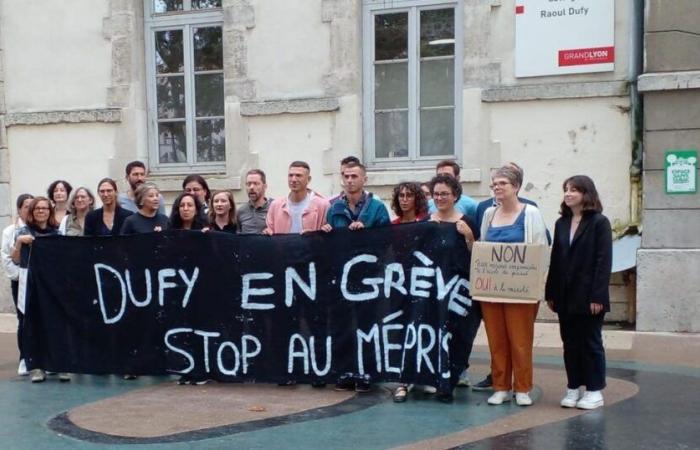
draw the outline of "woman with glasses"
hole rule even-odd
[[[59,227],[59,234],[70,236],[80,236],[84,235],[85,219],[88,213],[94,209],[95,199],[93,195],[87,188],[79,187],[74,192],[69,203],[69,213],[64,218]]]
[[[393,211],[397,217],[390,223],[394,224],[407,223],[425,220],[427,216],[427,202],[424,196],[421,188],[419,184],[414,182],[402,182],[394,188],[393,193],[391,206]]]
[[[11,255],[13,261],[25,270],[28,266],[29,260],[29,249],[36,237],[54,235],[58,233],[58,225],[55,218],[55,213],[52,202],[47,197],[35,197],[30,204],[26,219],[25,226],[18,231],[16,240]],[[46,378],[46,372],[40,368],[31,369],[30,378],[33,383],[43,382]],[[59,373],[59,380],[62,382],[70,381],[70,376],[65,373]]]
[[[182,185],[183,191],[194,196],[198,202],[202,205],[202,212],[204,219],[208,213],[211,194],[208,184],[202,176],[195,174],[191,174],[184,179]]]
[[[431,186],[432,194],[436,207],[436,211],[429,216],[429,220],[441,223],[454,223],[457,232],[463,236],[469,249],[471,249],[474,241],[474,226],[472,221],[454,207],[462,194],[462,189],[460,184],[454,177],[444,174],[439,174],[431,180]],[[393,398],[395,402],[402,402],[406,400],[410,385],[402,384],[395,390]],[[445,402],[450,402],[454,399],[451,391],[449,392],[441,392],[437,395],[439,400]],[[430,385],[423,388],[425,393],[435,393],[436,389]]]
[[[529,393],[533,388],[532,373],[532,353],[534,333],[534,324],[539,304],[535,301],[516,301],[511,303],[493,300],[480,302],[491,355],[491,368],[494,392],[487,402],[492,405],[498,405],[511,400],[511,389],[515,390],[516,403],[521,406],[528,406],[533,403]],[[522,172],[507,164],[493,172],[491,186],[496,204],[485,211],[481,227],[481,240],[488,242],[539,244],[547,245],[546,227],[540,211],[536,207],[521,202],[517,195],[522,183]]]
[[[117,201],[118,192],[116,182],[110,178],[105,178],[99,181],[97,191],[102,203],[102,207],[88,213],[85,219],[85,236],[118,236],[125,219],[134,213],[121,207]]]

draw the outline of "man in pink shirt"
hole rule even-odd
[[[295,161],[290,164],[288,172],[288,185],[290,189],[289,195],[272,201],[269,208],[266,221],[267,227],[262,233],[270,235],[276,234],[295,233],[301,234],[306,232],[319,230],[326,222],[326,216],[329,204],[326,198],[307,188],[311,178],[309,165],[302,161]]]

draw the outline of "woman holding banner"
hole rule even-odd
[[[430,184],[437,211],[430,215],[430,220],[435,222],[444,223],[454,223],[458,233],[464,236],[466,244],[471,249],[474,239],[474,231],[475,227],[470,219],[454,207],[462,194],[462,188],[458,181],[452,176],[443,174],[439,174],[432,179]],[[410,385],[402,384],[395,390],[393,398],[395,402],[405,402]],[[452,392],[442,392],[438,394],[438,399],[445,402],[450,402],[454,399]],[[431,386],[424,386],[424,392],[429,393],[435,393],[436,389]],[[420,191],[416,190],[414,197],[418,195]]]
[[[533,403],[529,393],[533,387],[532,366],[532,353],[534,334],[534,324],[539,306],[537,302],[505,302],[492,300],[480,302],[491,355],[491,367],[494,393],[488,400],[489,405],[497,405],[511,400],[511,388],[515,390],[516,403],[521,406],[528,406]],[[493,172],[491,187],[496,205],[486,209],[481,227],[481,240],[489,242],[539,244],[547,245],[546,227],[540,211],[534,206],[520,202],[517,195],[522,183],[522,173],[511,166],[504,166]]]
[[[138,212],[126,218],[119,234],[125,235],[164,231],[168,228],[168,217],[157,212],[160,205],[160,193],[156,185],[151,183],[143,183],[139,185],[134,193],[134,202],[138,208]]]
[[[184,192],[177,196],[172,207],[169,222],[169,229],[180,230],[208,230],[208,225],[203,221],[202,217],[206,217],[203,212],[204,205],[192,194]]]
[[[563,184],[564,195],[561,207],[561,217],[556,221],[551,258],[551,262],[546,285],[546,299],[550,308],[558,314],[567,376],[567,391],[560,403],[562,407],[586,409],[594,409],[604,405],[601,391],[605,386],[605,356],[602,339],[602,327],[604,314],[610,310],[608,289],[612,262],[612,235],[610,223],[602,213],[603,208],[593,181],[588,176],[578,175],[568,178]],[[582,396],[580,390],[581,386],[585,388]]]
[[[233,234],[237,233],[238,229],[235,201],[231,192],[226,190],[221,190],[213,192],[210,202],[208,217],[212,231],[224,232]]]
[[[11,255],[13,261],[20,266],[21,269],[25,269],[25,273],[20,273],[20,277],[26,277],[26,271],[29,261],[29,250],[35,238],[39,236],[43,236],[54,235],[58,233],[58,223],[56,222],[55,213],[52,202],[47,197],[36,197],[30,203],[25,226],[18,231],[16,240]],[[42,382],[46,379],[46,372],[40,368],[35,368],[31,370],[30,376],[31,382],[35,383]],[[70,376],[65,373],[59,373],[59,379],[61,382],[70,381]],[[23,283],[20,280],[20,287]],[[20,300],[18,303],[23,304]]]

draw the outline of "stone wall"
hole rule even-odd
[[[677,331],[700,332],[700,289],[696,283],[700,257],[700,234],[697,227],[700,222],[700,193],[689,195],[667,195],[664,188],[664,152],[671,149],[698,149],[700,141],[700,34],[700,6],[696,0],[647,0],[645,26],[645,69],[637,84],[644,97],[644,138],[643,181],[644,198],[642,247],[638,253],[637,329],[645,331]]]

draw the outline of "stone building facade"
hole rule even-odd
[[[13,199],[22,192],[42,193],[53,179],[66,178],[75,186],[93,187],[105,175],[122,181],[124,164],[136,158],[149,162],[151,177],[172,199],[186,173],[202,172],[212,188],[232,188],[238,201],[246,199],[241,180],[247,170],[258,166],[268,173],[269,194],[274,197],[286,194],[286,167],[291,160],[302,159],[312,164],[313,188],[326,195],[340,192],[338,160],[347,155],[358,155],[369,167],[369,188],[386,199],[393,185],[405,179],[428,181],[439,158],[455,158],[463,167],[461,180],[466,193],[480,200],[489,196],[489,169],[514,160],[526,170],[522,195],[538,202],[549,225],[557,219],[563,179],[578,172],[592,175],[601,191],[608,215],[618,236],[641,224],[638,209],[639,161],[635,161],[636,93],[634,87],[641,55],[640,24],[641,2],[614,1],[615,69],[606,72],[519,78],[514,73],[516,0],[493,0],[211,0],[0,0],[0,223],[9,224]],[[435,91],[430,98],[442,99],[424,110],[416,107],[420,76],[445,76],[450,90]],[[413,93],[401,99],[388,86],[385,111],[375,104],[382,81],[405,82]],[[417,56],[379,58],[375,53],[382,44]],[[381,40],[396,27],[406,30],[407,44]],[[629,319],[624,298],[615,309],[618,319]],[[409,65],[406,79],[388,76],[392,70],[405,70],[401,64]],[[1,310],[10,310],[7,289],[2,290]],[[205,108],[197,107],[200,100],[195,92],[207,92]],[[434,140],[433,149],[419,138],[419,133]],[[613,287],[624,297],[622,280]]]
[[[692,0],[647,0],[646,7],[644,74],[640,76],[638,85],[644,99],[644,200],[642,246],[638,253],[637,329],[647,331],[667,331],[700,332],[700,285],[698,285],[700,260],[700,194],[667,195],[664,185],[664,157],[667,150],[697,150],[700,146],[700,4]]]

